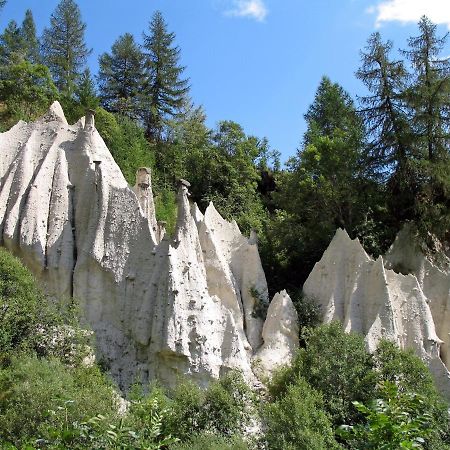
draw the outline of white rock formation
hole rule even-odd
[[[299,332],[298,317],[294,306],[286,290],[276,294],[269,306],[267,313],[267,317],[263,327],[263,334],[264,343],[258,351],[255,358],[260,361],[264,373],[270,374],[279,366],[288,364],[292,358],[292,354],[297,350],[297,344]]]
[[[69,126],[59,105],[56,101],[43,118],[33,123],[20,122],[7,132],[0,134],[0,243],[22,258],[51,296],[59,298],[72,296],[80,301],[87,321],[95,332],[98,357],[105,362],[120,385],[125,388],[138,378],[145,380],[158,378],[167,385],[173,385],[180,374],[186,374],[203,385],[230,369],[240,369],[249,381],[253,381],[252,362],[255,354],[268,367],[288,361],[297,345],[296,315],[289,297],[284,293],[277,296],[263,330],[263,321],[257,314],[259,304],[268,302],[267,285],[254,237],[250,240],[242,236],[236,224],[225,221],[211,204],[203,215],[188,199],[188,182],[181,182],[178,195],[178,220],[174,239],[164,236],[163,225],[156,222],[149,170],[138,169],[136,185],[131,189],[95,128],[93,113],[89,113],[75,125]],[[276,361],[267,349],[276,347],[280,357]],[[280,343],[275,343],[274,336],[280,336]]]
[[[351,240],[345,231],[339,229],[322,258],[315,266],[304,285],[304,294],[316,300],[321,307],[324,322],[338,320],[342,322],[345,330],[363,333],[369,351],[374,351],[381,337],[395,342],[400,348],[410,348],[428,364],[442,393],[450,399],[450,375],[445,365],[446,345],[440,336],[448,340],[448,336],[440,333],[449,329],[447,317],[448,294],[450,277],[433,266],[429,261],[410,250],[406,251],[406,245],[401,234],[387,256],[388,265],[380,256],[376,261],[367,255],[358,240]],[[405,274],[399,273],[387,267],[406,267]],[[411,262],[417,271],[411,270]]]

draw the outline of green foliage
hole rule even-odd
[[[355,407],[365,416],[367,423],[354,426],[341,426],[338,430],[339,436],[350,442],[359,449],[395,450],[400,449],[424,449],[428,438],[433,434],[432,423],[432,418],[429,413],[423,411],[423,407],[426,402],[426,398],[418,394],[400,391],[395,383],[385,382],[379,387],[384,398],[374,400],[367,406],[359,402],[354,402]]]
[[[166,232],[169,236],[173,236],[175,230],[177,219],[177,210],[176,195],[174,191],[167,188],[159,188],[157,193],[155,197],[155,208],[156,216],[157,220],[161,222],[165,222],[165,226]]]
[[[34,64],[38,64],[41,63],[40,48],[40,44],[36,34],[36,27],[33,16],[32,12],[29,8],[25,14],[25,18],[24,18],[20,32],[23,44],[23,55],[24,59]]]
[[[214,382],[204,391],[190,381],[181,381],[174,390],[170,416],[168,420],[171,433],[183,441],[194,435],[205,432],[227,436],[231,436],[242,431],[249,422],[252,411],[252,396],[250,390],[239,373],[230,372],[220,380]]]
[[[438,38],[436,25],[424,16],[419,23],[419,35],[408,39],[408,50],[402,52],[411,64],[408,68],[403,60],[391,60],[392,42],[383,42],[379,33],[373,34],[369,39],[367,49],[362,55],[362,65],[357,75],[364,83],[370,92],[369,96],[363,98],[364,118],[372,141],[369,150],[370,160],[375,174],[387,180],[386,201],[390,215],[398,222],[392,224],[397,231],[405,220],[414,221],[421,233],[422,240],[426,241],[427,233],[431,231],[442,239],[448,239],[450,192],[448,170],[450,166],[448,139],[450,131],[450,120],[448,116],[450,81],[450,62],[441,55],[446,43],[447,35]]]
[[[437,443],[445,439],[449,431],[448,404],[444,401],[437,391],[430,372],[422,360],[415,355],[411,350],[404,351],[399,349],[396,345],[388,341],[381,341],[374,355],[374,361],[379,385],[383,386],[387,383],[394,383],[397,387],[400,394],[407,393],[412,395],[416,393],[422,395],[420,412],[426,415],[430,419],[433,432],[428,435],[433,438],[433,442]],[[380,398],[385,398],[382,388],[376,395]]]
[[[71,97],[74,92],[75,87],[85,65],[88,57],[91,52],[86,45],[84,36],[86,28],[86,24],[82,22],[80,10],[74,0],[61,0],[58,4],[50,19],[50,27],[45,29],[43,33],[43,40],[42,44],[45,64],[48,66],[53,77],[56,85],[62,94]]]
[[[28,270],[14,257],[5,250],[0,248],[0,320],[2,325],[0,329],[0,366],[7,364],[14,353],[25,351],[31,351],[41,356],[53,355],[71,361],[83,356],[83,350],[87,342],[87,334],[75,326],[73,311],[63,307],[59,309],[48,301],[37,287],[34,279]]]
[[[38,359],[33,356],[18,356],[13,358],[9,367],[0,370],[0,440],[9,441],[18,446],[39,439],[43,439],[50,442],[64,430],[68,431],[75,422],[81,422],[100,413],[111,419],[115,417],[116,403],[116,395],[110,385],[96,368],[73,367],[69,369],[56,359]],[[67,443],[75,437],[69,432],[65,438]]]
[[[144,76],[144,57],[138,45],[131,34],[127,33],[118,38],[114,43],[111,49],[111,54],[107,53],[103,53],[99,58],[99,73],[98,78],[100,94],[102,105],[106,110],[135,119],[139,117],[141,96],[141,92],[145,81]]]
[[[306,296],[300,291],[296,291],[291,294],[291,298],[296,309],[299,321],[300,329],[300,337],[301,339],[303,334],[302,332],[303,328],[308,328],[315,327],[319,325],[321,321],[321,311],[317,301],[313,298]]]
[[[333,430],[328,415],[325,411],[323,400],[321,394],[315,390],[300,376],[296,376],[287,387],[282,397],[278,398],[272,403],[263,406],[263,417],[267,427],[265,438],[269,448],[284,450],[315,450],[336,449],[341,448],[334,439]]]
[[[314,101],[305,116],[308,126],[304,139],[304,145],[295,157],[288,162],[288,168],[276,177],[277,190],[273,193],[274,211],[271,223],[266,229],[267,238],[264,243],[263,255],[272,254],[266,262],[272,273],[269,277],[270,284],[275,283],[274,289],[278,290],[286,287],[292,291],[299,290],[310,272],[327,247],[338,227],[344,228],[351,234],[355,234],[374,201],[380,199],[376,195],[378,188],[374,182],[367,177],[364,171],[364,129],[352,100],[342,87],[324,77],[318,87]]]
[[[16,63],[20,61],[23,55],[24,42],[23,42],[20,29],[16,21],[11,20],[3,32],[0,36],[0,62],[2,66]]]
[[[334,322],[304,332],[305,348],[300,350],[294,360],[291,367],[283,369],[273,380],[270,389],[271,395],[278,399],[282,397],[291,384],[295,383],[299,376],[303,377],[311,386],[323,395],[325,409],[330,416],[331,421],[335,425],[358,420],[359,414],[353,406],[352,401],[366,401],[373,396],[376,377],[371,356],[366,352],[363,337],[353,333],[345,333],[340,323]]]
[[[184,104],[189,90],[188,79],[182,79],[182,74],[185,68],[179,65],[180,49],[174,45],[175,34],[167,31],[167,25],[161,13],[157,11],[153,16],[148,28],[148,34],[144,34],[144,42],[143,46],[145,58],[145,70],[146,82],[144,86],[142,115],[141,119],[146,128],[146,134],[152,141],[161,142],[167,120],[177,116]]]
[[[27,61],[33,64],[40,64],[39,42],[36,36],[36,26],[33,17],[33,13],[28,9],[25,13],[25,17],[20,28],[15,20],[11,20],[3,32],[0,36],[0,65],[5,66],[19,63],[23,61]]]
[[[58,98],[58,93],[52,81],[47,67],[37,64],[32,64],[26,61],[23,61],[17,64],[6,66],[1,68],[0,88],[0,100],[7,107],[3,114],[2,121],[5,127],[15,124],[18,120],[22,119],[27,121],[36,119],[46,111],[52,102]]]
[[[146,139],[142,128],[134,122],[125,117],[118,117],[108,112],[101,108],[96,109],[96,127],[112,154],[129,184],[135,185],[136,172],[139,167],[153,167],[154,163],[152,148]]]
[[[63,94],[60,98],[60,102],[65,114],[66,118],[69,123],[75,123],[86,114],[86,110],[89,109],[96,111],[99,105],[99,99],[97,96],[95,86],[89,69],[85,69],[83,73],[79,76],[78,84],[75,86],[73,94]]]
[[[177,444],[170,447],[170,450],[248,450],[247,444],[239,437],[225,437],[207,433],[194,436],[184,443]]]

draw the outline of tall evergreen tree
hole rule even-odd
[[[431,230],[442,239],[450,239],[450,87],[450,60],[441,56],[448,36],[438,37],[436,25],[424,16],[419,23],[419,35],[408,40],[409,49],[404,52],[411,63],[413,71],[411,84],[407,91],[407,98],[411,113],[411,118],[414,134],[414,144],[420,157],[418,163],[419,177],[418,182],[419,192],[415,200],[416,223],[425,238]]]
[[[410,152],[410,140],[411,136],[404,93],[406,87],[407,73],[403,61],[391,59],[390,54],[393,45],[391,41],[383,42],[378,32],[370,36],[365,52],[361,52],[361,60],[362,64],[356,75],[366,86],[370,94],[360,99],[363,107],[361,112],[367,126],[368,135],[371,140],[370,154],[377,170],[388,175],[393,170],[400,170],[405,165]]]
[[[307,123],[307,130],[304,137],[304,145],[295,157],[289,161],[287,170],[277,177],[277,190],[273,195],[276,205],[276,213],[274,219],[267,232],[267,246],[263,251],[269,255],[272,279],[278,289],[283,285],[287,286],[293,291],[300,288],[313,266],[319,259],[338,227],[343,227],[353,236],[357,235],[357,229],[368,213],[371,205],[372,187],[364,176],[362,161],[364,144],[364,132],[363,125],[350,96],[341,86],[324,77],[319,85],[313,102],[305,116]]]
[[[127,33],[118,38],[113,45],[111,50],[111,54],[107,53],[102,54],[99,59],[99,66],[100,64],[98,79],[102,106],[107,110],[134,119],[139,118],[139,106],[141,93],[144,83],[144,57],[139,47],[131,34]]]
[[[21,30],[16,21],[11,20],[3,32],[0,36],[0,66],[6,66],[11,64],[18,63],[22,59],[23,53],[24,44],[22,35]]]
[[[75,91],[75,97],[80,106],[86,109],[94,109],[98,107],[99,103],[99,99],[97,96],[94,80],[93,79],[89,67],[81,74],[78,85]]]
[[[24,47],[24,59],[30,62],[35,64],[39,63],[41,59],[40,54],[40,44],[36,34],[36,27],[33,16],[32,12],[29,8],[25,14],[20,31]]]
[[[142,116],[142,120],[146,128],[146,134],[149,139],[157,142],[162,140],[164,130],[167,120],[177,115],[185,102],[185,97],[189,90],[188,79],[183,79],[182,75],[185,67],[179,65],[180,49],[174,45],[175,33],[167,31],[167,25],[160,11],[156,11],[149,25],[149,34],[144,34],[144,43],[146,74],[147,80],[144,93],[144,102]]]
[[[391,215],[396,223],[397,229],[403,221],[413,219],[415,214],[415,198],[418,192],[417,179],[417,168],[415,164],[416,157],[412,143],[413,135],[410,123],[405,93],[407,86],[408,74],[403,61],[391,59],[392,41],[383,42],[379,33],[375,33],[370,36],[366,50],[361,53],[362,64],[356,75],[366,86],[370,94],[361,98],[362,108],[362,115],[365,121],[370,141],[368,154],[371,162],[372,173],[381,177],[382,181],[386,181],[387,194],[386,199]]]
[[[74,92],[76,84],[85,65],[88,57],[91,52],[87,47],[85,41],[85,34],[86,24],[82,22],[80,10],[77,4],[72,0],[61,0],[51,17],[50,22],[50,27],[44,30],[43,37],[43,47],[44,61],[49,67],[58,88],[65,95],[70,97]]]
[[[427,159],[431,161],[438,159],[442,156],[447,154],[450,148],[449,142],[450,136],[450,62],[448,57],[443,58],[441,54],[446,44],[447,35],[438,38],[436,27],[428,18],[422,17],[419,23],[420,36],[408,38],[409,50],[403,52],[411,62],[413,70],[412,83],[407,93],[409,104],[412,109],[413,124],[416,140],[425,147]]]

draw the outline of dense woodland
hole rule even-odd
[[[176,220],[175,188],[178,178],[190,180],[192,198],[203,210],[211,200],[224,217],[236,220],[243,232],[258,231],[259,246],[271,293],[287,288],[299,309],[302,348],[292,366],[280,371],[263,394],[251,391],[237,374],[232,374],[203,391],[184,380],[173,393],[156,386],[138,387],[129,396],[131,403],[127,414],[117,413],[117,395],[101,368],[84,368],[80,361],[89,336],[79,328],[73,306],[43,308],[42,295],[25,269],[7,254],[0,252],[0,438],[3,448],[105,448],[242,449],[415,448],[438,449],[450,448],[446,405],[438,396],[425,366],[409,353],[402,352],[385,342],[374,356],[366,353],[362,337],[345,334],[338,324],[316,327],[318,312],[311,301],[302,297],[301,286],[339,227],[345,228],[351,237],[358,237],[368,252],[375,256],[384,253],[404,223],[410,223],[423,250],[433,253],[437,242],[450,244],[450,59],[443,56],[448,36],[440,36],[435,25],[424,16],[418,24],[417,33],[405,43],[386,42],[378,32],[371,35],[361,53],[361,65],[355,75],[365,86],[364,94],[355,101],[343,88],[324,75],[305,117],[308,126],[296,153],[284,166],[266,139],[248,135],[238,123],[223,120],[213,129],[206,127],[206,112],[192,100],[176,37],[158,11],[151,18],[141,37],[127,33],[117,38],[110,50],[99,57],[99,72],[92,75],[86,64],[91,51],[84,37],[86,25],[74,0],[61,0],[41,36],[37,34],[32,12],[28,9],[21,25],[12,20],[0,35],[0,125],[3,132],[20,120],[31,121],[43,114],[54,100],[59,100],[70,123],[77,121],[88,108],[96,110],[96,126],[130,184],[134,184],[135,170],[140,166],[152,167],[158,219],[165,220],[172,231]],[[60,342],[44,345],[36,332],[46,335],[62,325],[76,331],[62,336]],[[245,432],[252,424],[259,432]]]

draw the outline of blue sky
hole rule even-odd
[[[372,32],[379,30],[385,39],[393,39],[396,48],[405,47],[407,37],[417,34],[416,24],[422,14],[426,14],[438,25],[441,35],[450,29],[450,0],[127,0],[78,0],[83,19],[87,24],[86,41],[93,51],[89,64],[93,72],[97,72],[98,55],[109,50],[119,35],[131,31],[139,41],[155,9],[162,12],[181,49],[181,58],[191,82],[191,94],[195,103],[203,105],[208,117],[208,125],[213,126],[220,120],[233,120],[241,124],[247,133],[268,138],[271,146],[281,152],[283,161],[296,152],[305,129],[303,116],[312,100],[321,77],[326,75],[343,86],[353,97],[364,93],[364,88],[353,76],[359,65],[359,52]],[[9,20],[14,19],[21,23],[26,8],[32,9],[40,33],[49,23],[49,17],[60,0],[9,0],[0,18],[0,28],[4,28]]]

